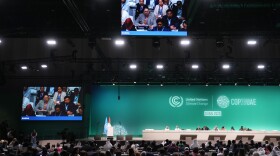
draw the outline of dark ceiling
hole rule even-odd
[[[135,81],[144,83],[151,82],[156,83],[203,84],[207,82],[214,84],[222,83],[231,84],[238,82],[244,84],[252,83],[259,84],[280,84],[280,39],[280,2],[276,0],[187,0],[188,6],[189,38],[192,44],[184,47],[179,44],[181,38],[170,38],[132,37],[125,38],[126,44],[122,47],[115,47],[114,40],[120,35],[119,18],[120,20],[119,0],[22,0],[18,1],[2,0],[0,4],[0,37],[2,41],[0,45],[0,59],[1,63],[0,70],[0,80],[2,84],[9,80],[25,80],[30,82],[35,79],[40,80],[80,81],[91,82],[131,82]],[[46,39],[51,37],[57,39],[57,45],[51,48],[45,44]],[[250,47],[246,44],[247,39],[257,39],[258,45]],[[221,69],[221,64],[225,62],[231,64],[231,68],[228,72]],[[137,71],[130,71],[128,67],[130,63],[137,63],[138,67]],[[158,63],[162,63],[166,67],[161,72],[153,67]],[[261,71],[256,70],[256,64],[261,63],[266,65],[265,69]],[[200,69],[195,71],[189,67],[193,63],[199,63]],[[40,67],[41,62],[49,65],[48,69],[43,71]],[[28,65],[30,70],[24,71],[20,70],[20,65]],[[160,46],[155,46],[151,44],[156,40],[160,40]],[[223,41],[223,46],[217,46],[217,41]]]

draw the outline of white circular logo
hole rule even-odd
[[[181,107],[183,104],[183,98],[180,96],[170,96],[169,100],[169,104],[173,107]]]
[[[217,100],[217,105],[222,108],[227,108],[229,106],[230,102],[230,101],[227,96],[219,96]]]

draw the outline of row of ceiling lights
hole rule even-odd
[[[117,39],[116,38],[115,43],[117,46],[121,46],[125,44],[125,41],[122,39]],[[53,46],[57,44],[56,40],[52,39],[46,41],[47,45]],[[180,42],[181,45],[188,45],[190,44],[190,40],[186,39],[182,39]],[[255,40],[248,40],[247,43],[249,45],[256,45],[257,43],[257,41]],[[2,41],[0,38],[0,43],[1,45]]]
[[[164,69],[164,65],[160,64],[158,64],[154,67],[156,67],[156,69],[160,70]],[[137,69],[137,65],[135,64],[130,64],[129,67],[131,70],[135,70]],[[230,65],[228,64],[223,64],[222,67],[225,71],[226,70],[230,69]],[[199,69],[199,65],[197,64],[193,64],[192,63],[191,68],[195,70]],[[258,68],[260,70],[265,69],[265,65],[261,64],[260,64],[258,65],[257,66],[257,70]],[[23,70],[27,70],[28,68],[28,66],[26,65],[22,65],[21,68]],[[45,69],[49,66],[46,64],[41,64],[41,68]]]

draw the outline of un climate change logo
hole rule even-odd
[[[227,96],[219,96],[217,100],[217,105],[222,108],[227,108],[229,106],[230,102],[230,101]]]
[[[173,107],[181,107],[183,104],[183,97],[179,96],[170,96],[169,100],[169,104]]]

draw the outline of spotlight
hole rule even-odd
[[[137,67],[137,65],[136,64],[132,64],[128,67],[131,69],[136,69]]]
[[[161,64],[159,64],[155,66],[157,67],[155,68],[159,69],[163,69],[163,65]]]
[[[124,43],[124,40],[119,39],[115,41],[115,44],[119,46],[124,45],[125,41]]]
[[[180,44],[181,42],[181,45],[189,45],[190,43],[190,41],[188,40],[181,40]]]
[[[56,45],[56,40],[47,40],[46,44],[47,43],[49,45]]]
[[[111,84],[114,86],[115,86],[115,83]]]
[[[135,84],[138,82],[134,81],[134,85]]]
[[[26,66],[21,66],[22,71],[23,70],[27,70],[29,68]]]
[[[148,86],[151,84],[147,83],[147,87]]]
[[[199,67],[199,65],[195,64],[194,63],[191,67],[193,68],[191,69],[198,69]]]
[[[41,66],[42,68],[46,68],[49,67],[45,64],[42,64]]]
[[[260,70],[265,68],[265,66],[261,64],[260,63],[257,67],[259,70],[260,68]]]
[[[1,45],[2,41],[0,38],[0,43]]]
[[[161,82],[160,86],[162,87],[163,85]]]
[[[229,69],[230,67],[230,65],[229,64],[225,64],[221,67],[224,69]]]
[[[248,84],[249,87],[252,85]]]
[[[256,45],[257,43],[257,41],[255,40],[248,40],[247,43],[249,45]]]
[[[237,83],[233,84],[236,86],[237,86]]]
[[[219,86],[222,86],[221,82],[220,84],[219,82]]]
[[[205,86],[208,87],[208,83],[207,82]]]

